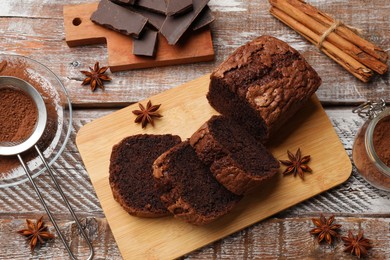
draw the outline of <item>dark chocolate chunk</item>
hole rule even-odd
[[[135,5],[145,8],[154,12],[165,14],[166,12],[166,4],[165,0],[139,0],[137,1],[136,1]]]
[[[118,4],[129,5],[135,5],[133,4],[137,1],[135,0],[110,0],[110,1]]]
[[[194,31],[204,27],[208,25],[215,20],[215,18],[212,13],[211,9],[207,6],[206,6],[199,15],[196,19],[192,24],[192,28]]]
[[[191,10],[192,8],[192,0],[168,0],[167,5],[166,15],[169,16],[171,16],[185,13],[186,12]]]
[[[91,19],[92,21],[105,27],[119,32],[126,35],[131,35],[135,37],[138,37],[147,22],[147,18],[128,9],[119,5],[115,4],[108,0],[102,0],[99,4],[98,9],[92,14]]]
[[[176,44],[181,37],[201,12],[210,0],[193,0],[193,10],[184,15],[178,16],[171,16],[167,17],[160,31],[162,35],[166,38],[169,44],[172,45]]]
[[[154,27],[155,29],[160,30],[164,22],[166,17],[164,14],[152,12],[146,9],[141,8],[134,5],[135,6],[129,7],[127,8],[129,8],[133,11],[140,14],[148,19],[148,23]]]
[[[151,57],[155,55],[157,43],[157,37],[158,33],[155,31],[149,29],[145,29],[142,33],[140,37],[137,39],[133,39],[133,54],[136,55],[150,56]]]

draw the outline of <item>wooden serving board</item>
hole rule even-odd
[[[297,177],[282,175],[283,166],[279,174],[268,183],[245,197],[233,211],[215,222],[205,226],[194,226],[170,217],[151,219],[134,217],[127,214],[113,198],[108,180],[109,172],[109,162],[112,146],[127,136],[141,133],[158,134],[176,134],[186,139],[207,120],[217,112],[210,107],[206,98],[209,81],[209,74],[202,77],[157,95],[150,98],[153,104],[162,104],[160,109],[163,117],[155,122],[154,128],[149,125],[143,130],[140,125],[134,123],[135,116],[131,111],[139,108],[137,103],[94,121],[81,128],[77,135],[76,142],[83,160],[123,257],[127,259],[169,259],[178,257],[244,228],[346,181],[351,174],[352,168],[350,160],[316,96],[287,123],[269,146],[275,157],[279,159],[287,159],[286,150],[294,152],[300,147],[304,155],[310,154],[312,159],[309,165],[313,170],[313,174],[306,174],[304,181]],[[140,102],[145,105],[147,100]]]
[[[90,20],[91,14],[97,9],[98,3],[88,3],[90,4],[71,5],[63,6],[65,37],[68,46],[73,47],[85,45],[107,43],[108,57],[108,63],[112,72],[126,70],[162,66],[197,62],[214,60],[214,52],[211,33],[209,27],[192,32],[190,37],[186,37],[177,44],[173,46],[168,44],[165,38],[159,34],[158,45],[155,57],[136,56],[132,54],[133,42],[131,37],[116,32],[95,24]]]

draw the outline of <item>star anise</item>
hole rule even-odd
[[[101,67],[100,69],[99,62],[96,62],[93,69],[89,66],[90,71],[79,71],[82,73],[87,77],[83,80],[82,85],[85,85],[90,84],[91,90],[94,91],[97,87],[103,89],[104,91],[104,86],[103,81],[109,81],[112,79],[106,75],[105,74],[106,70],[107,72],[108,67]]]
[[[313,223],[316,227],[309,232],[314,235],[318,235],[317,238],[319,243],[325,239],[325,240],[328,244],[332,244],[332,239],[335,238],[339,237],[338,231],[337,230],[343,225],[337,224],[333,224],[335,218],[334,215],[331,216],[327,219],[321,214],[319,219],[313,218],[312,221]]]
[[[139,104],[140,110],[133,110],[132,113],[136,115],[138,115],[137,116],[134,122],[137,123],[141,123],[143,129],[144,128],[145,128],[149,122],[153,127],[154,125],[154,117],[158,118],[163,117],[156,111],[160,108],[161,104],[157,105],[152,105],[151,101],[149,100],[147,104],[146,109],[140,102]]]
[[[53,239],[54,235],[47,231],[47,225],[46,227],[43,221],[43,215],[41,218],[34,223],[30,220],[26,219],[28,229],[25,229],[17,231],[20,234],[26,237],[30,240],[30,245],[31,251],[34,251],[35,247],[39,242],[41,246],[45,241],[46,240]]]
[[[368,251],[368,250],[372,248],[370,240],[363,237],[363,231],[359,231],[358,235],[354,236],[350,230],[348,236],[349,237],[342,237],[343,242],[344,240],[344,246],[346,247],[343,252],[349,252],[353,255],[355,255],[358,257],[367,255]]]
[[[287,166],[286,170],[282,173],[285,175],[292,173],[293,173],[295,177],[297,174],[303,179],[304,179],[304,172],[312,172],[312,169],[306,164],[311,160],[310,155],[309,155],[302,157],[301,152],[299,147],[298,149],[295,155],[294,155],[289,151],[287,151],[289,159],[290,160],[280,160],[280,161],[283,165]]]

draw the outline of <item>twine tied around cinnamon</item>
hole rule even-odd
[[[356,34],[359,35],[362,33],[362,29],[357,28],[349,25],[345,24],[339,20],[335,20],[331,26],[323,33],[321,37],[318,41],[316,45],[320,50],[322,49],[322,45],[326,38],[340,26],[345,26]]]
[[[330,34],[331,33],[337,29],[337,27],[338,27],[343,24],[340,20],[335,20],[333,24],[324,32],[319,40],[316,45],[320,50],[322,49],[322,45],[325,40]]]

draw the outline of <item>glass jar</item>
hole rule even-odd
[[[368,119],[359,130],[355,138],[352,154],[353,160],[358,171],[365,180],[375,187],[382,190],[390,191],[390,112],[390,108],[385,109],[385,103],[383,99],[381,102],[367,102],[353,111],[358,113],[360,115],[366,115]]]

